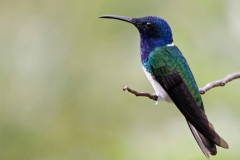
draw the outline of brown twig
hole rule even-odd
[[[236,79],[240,78],[240,72],[235,73],[231,74],[224,78],[213,82],[208,83],[208,84],[201,88],[199,90],[201,94],[205,94],[207,91],[215,87],[222,86],[223,86],[227,83],[235,79]],[[152,94],[143,92],[139,92],[132,89],[125,85],[123,87],[123,91],[127,91],[126,90],[131,93],[135,95],[136,96],[147,97],[153,100],[157,101],[158,97],[156,94]]]
[[[136,96],[148,97],[149,98],[153,100],[157,101],[158,97],[156,94],[152,94],[143,92],[139,92],[132,89],[125,85],[123,87],[123,91],[127,91],[126,90],[131,93],[135,95]]]
[[[203,94],[207,91],[215,87],[221,86],[225,86],[225,84],[235,79],[240,78],[240,72],[235,73],[231,74],[230,74],[224,78],[213,82],[208,83],[208,84],[203,87],[199,89],[200,93]]]

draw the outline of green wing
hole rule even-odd
[[[185,59],[179,50],[175,45],[170,47],[160,47],[151,52],[148,58],[148,61],[144,65],[147,69],[153,76],[168,94],[172,100],[181,112],[185,117],[196,129],[199,132],[203,135],[208,139],[218,145],[224,148],[228,148],[228,144],[217,134],[213,128],[212,124],[208,121],[207,117],[204,112],[203,104],[200,93],[190,69]]]

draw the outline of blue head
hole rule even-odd
[[[141,42],[141,55],[142,61],[145,61],[148,55],[157,47],[166,46],[164,45],[170,44],[173,42],[171,29],[167,22],[161,18],[153,16],[149,16],[140,18],[130,18],[121,16],[109,15],[105,15],[107,16],[102,16],[99,18],[110,18],[125,21],[133,24],[138,30],[140,34]]]

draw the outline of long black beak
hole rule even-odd
[[[134,24],[134,22],[133,18],[124,17],[124,16],[110,15],[104,15],[99,17],[100,18],[107,18],[120,20]]]

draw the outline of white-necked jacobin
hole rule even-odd
[[[130,18],[122,16],[110,15],[104,15],[99,18],[108,18],[120,20],[133,24],[138,30],[140,34],[141,60],[144,72],[153,87],[158,98],[158,101],[163,100],[174,103],[186,119],[188,125],[197,142],[205,156],[209,159],[209,154],[216,155],[217,153],[216,145],[227,149],[228,145],[226,141],[219,136],[215,131],[212,124],[209,122],[204,110],[204,107],[200,92],[186,60],[176,45],[174,45],[172,35],[171,29],[167,22],[161,18],[153,16],[149,16],[140,18]]]

